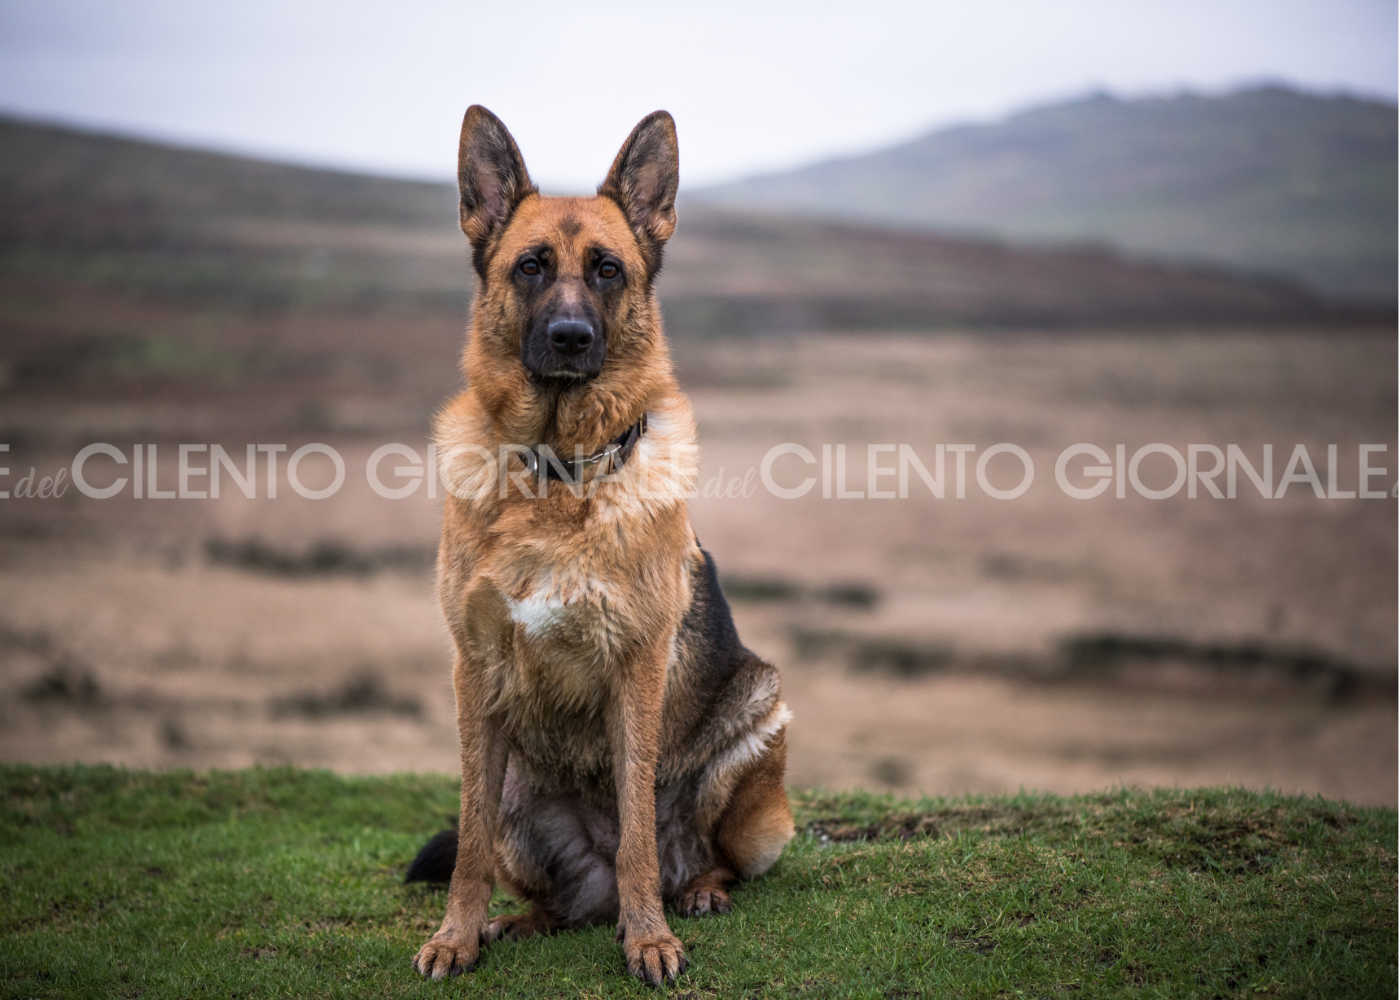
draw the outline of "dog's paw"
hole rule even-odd
[[[539,934],[550,934],[559,925],[543,911],[537,908],[523,914],[501,915],[488,924],[485,934],[485,940],[489,942],[504,938],[510,940],[524,940]]]
[[[701,917],[713,915],[725,915],[731,913],[732,905],[729,895],[722,889],[715,887],[701,887],[688,892],[683,896],[679,908],[679,916],[684,917]]]
[[[673,984],[678,976],[685,970],[688,964],[682,944],[668,929],[663,928],[662,932],[642,935],[622,934],[623,946],[629,972],[647,984],[657,986]]]
[[[471,971],[479,957],[482,935],[449,934],[440,930],[418,951],[413,960],[413,968],[423,976],[439,980]]]

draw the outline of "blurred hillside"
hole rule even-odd
[[[1393,104],[1343,97],[1319,97],[1270,86],[1213,98],[1191,95],[1123,101],[1104,95],[1028,111],[998,123],[940,130],[894,148],[689,193],[696,203],[857,219],[902,227],[976,232],[1021,241],[1100,241],[1136,254],[1213,261],[1234,267],[1298,275],[1325,293],[1362,300],[1395,302],[1397,259],[1397,110]]]
[[[471,292],[466,242],[457,229],[452,187],[289,166],[0,119],[0,330],[0,380],[18,386],[98,375],[178,375],[217,380],[352,380],[421,385],[424,400],[441,398],[458,376],[442,362],[456,354]],[[1319,297],[1296,283],[1243,276],[1226,270],[1125,260],[1101,249],[1015,249],[997,243],[844,224],[688,207],[671,247],[660,288],[671,331],[681,335],[797,330],[924,329],[943,327],[1168,327],[1175,325],[1355,323],[1376,316]]]

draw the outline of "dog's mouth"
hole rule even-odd
[[[540,377],[550,379],[557,379],[569,381],[585,381],[595,376],[583,372],[566,369],[558,369],[541,373]]]
[[[582,387],[596,378],[599,372],[585,372],[570,368],[558,367],[543,371],[530,370],[527,365],[528,372],[532,382],[536,385],[568,390]]]

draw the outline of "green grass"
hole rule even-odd
[[[1321,800],[1217,789],[1113,792],[1069,799],[1038,795],[911,802],[864,794],[797,794],[798,837],[766,878],[737,888],[731,917],[671,922],[690,952],[691,968],[669,994],[686,997],[1262,996],[1396,996],[1396,812]],[[424,838],[456,811],[454,781],[442,776],[348,777],[287,769],[203,774],[130,772],[104,767],[33,768],[0,764],[0,997],[642,996],[654,994],[626,976],[609,927],[490,947],[475,973],[443,984],[421,981],[408,961],[442,916],[443,892],[400,883],[404,867]]]

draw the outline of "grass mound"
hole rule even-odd
[[[1396,813],[1328,801],[1227,789],[1126,791],[1071,798],[1035,795],[911,802],[863,794],[797,793],[799,835],[767,877],[736,889],[734,914],[723,919],[671,920],[690,953],[691,968],[669,992],[676,997],[979,997],[983,996],[1394,997],[1397,988]],[[443,776],[348,777],[287,769],[218,773],[138,773],[103,767],[34,768],[0,764],[0,997],[325,997],[479,995],[498,997],[650,995],[629,977],[607,926],[489,948],[476,972],[447,984],[422,982],[409,968],[409,958],[442,917],[442,891],[400,884],[404,868],[424,839],[456,814],[455,781]]]

